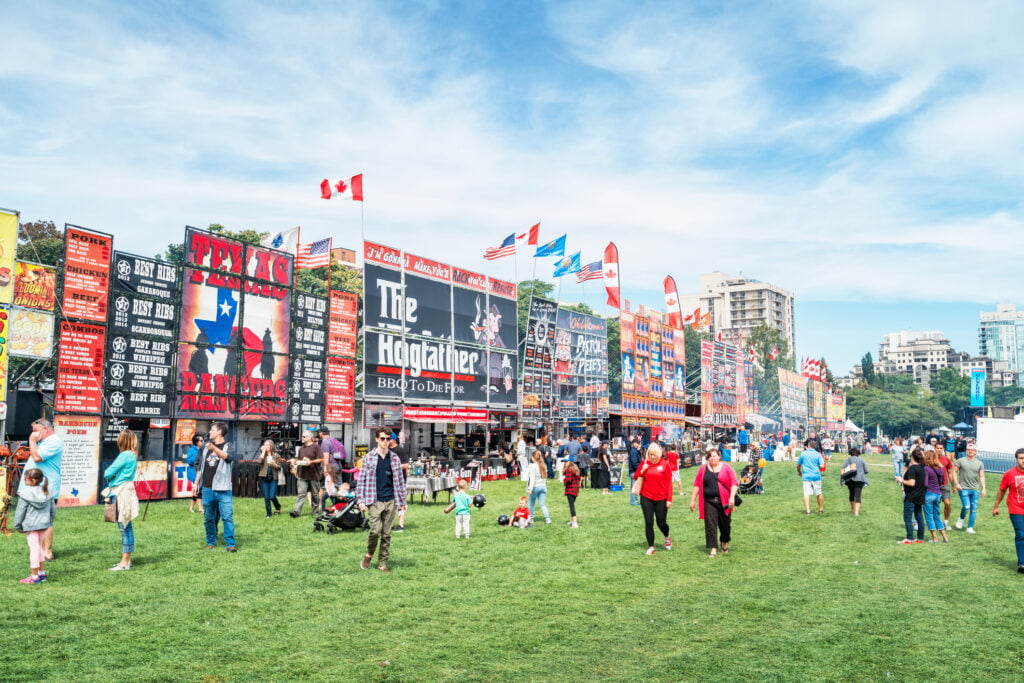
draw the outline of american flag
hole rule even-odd
[[[603,263],[599,260],[582,266],[581,270],[577,274],[577,282],[580,283],[590,280],[596,280],[603,279]]]
[[[298,244],[297,253],[295,260],[295,267],[308,269],[328,266],[330,259],[331,238],[329,238],[305,244]]]
[[[485,250],[483,257],[488,260],[495,260],[507,256],[516,254],[516,248],[515,243],[516,237],[515,232],[506,237],[499,247],[490,247]]]

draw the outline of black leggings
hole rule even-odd
[[[576,515],[575,503],[577,496],[570,494],[566,494],[566,497],[568,504],[571,517],[575,517]]]
[[[648,546],[654,546],[654,524],[656,519],[659,530],[664,534],[666,538],[669,537],[669,526],[666,519],[667,515],[667,500],[661,500],[657,501],[641,496],[640,500],[645,522],[645,533]]]
[[[864,484],[863,482],[849,482],[846,484],[849,489],[849,502],[861,503],[861,495]]]
[[[716,502],[710,502],[705,498],[704,507],[704,519],[706,542],[706,549],[713,549],[718,547],[718,533],[719,531],[722,545],[728,544],[731,539],[731,515],[726,515],[720,500]]]

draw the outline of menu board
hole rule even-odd
[[[112,335],[104,371],[104,383],[108,401],[108,411],[110,415],[162,417],[171,414],[174,396],[173,363],[177,349],[173,342],[160,340]]]
[[[48,360],[52,353],[54,330],[54,314],[46,311],[17,308],[12,308],[10,314],[9,355],[14,356]]]
[[[64,449],[61,464],[61,487],[58,493],[58,506],[63,507],[93,505],[97,503],[97,487],[99,476],[101,429],[101,416],[84,416],[56,415],[53,422],[54,430],[64,444]]]
[[[133,294],[142,298],[170,302],[177,300],[179,289],[179,269],[173,265],[148,258],[114,251],[114,269],[113,273],[115,289]]]
[[[104,359],[105,327],[98,325],[61,321],[55,396],[55,411],[65,413],[100,413],[102,409],[102,382]]]
[[[326,358],[298,357],[293,356],[291,360],[292,365],[291,374],[291,396],[289,410],[289,420],[294,421],[320,423],[323,419],[326,394]]]
[[[355,360],[351,359],[329,356],[327,360],[327,397],[325,409],[325,422],[351,422],[353,418],[354,402],[355,368]]]
[[[148,300],[134,297],[125,293],[114,293],[109,324],[111,334],[141,335],[173,341],[176,338],[179,308],[173,303]]]
[[[328,340],[328,354],[334,356],[343,356],[355,358],[356,353],[356,344],[358,325],[358,295],[346,292],[332,291],[330,302],[330,330]]]
[[[112,241],[111,236],[70,225],[65,225],[65,253],[63,295],[63,315],[67,318],[106,322]]]

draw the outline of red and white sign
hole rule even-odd
[[[447,423],[466,422],[487,422],[489,418],[487,409],[482,409],[451,407],[405,407],[403,415],[404,419],[419,422],[443,422]]]
[[[456,285],[483,292],[488,291],[488,277],[484,275],[454,267],[453,268],[453,281]]]
[[[432,260],[410,254],[406,254],[407,270],[413,274],[422,276],[445,282],[450,282],[452,273],[452,267]]]
[[[106,330],[103,326],[65,321],[61,325],[55,396],[55,411],[63,413],[87,413],[100,414],[102,410],[102,384]]]
[[[327,391],[325,409],[325,422],[332,423],[351,423],[353,419],[354,403],[355,371],[355,360],[330,356],[327,360],[327,377],[326,381]]]
[[[369,242],[364,242],[364,260],[368,263],[374,263],[397,269],[402,266],[403,258],[401,250]]]
[[[66,234],[63,297],[63,315],[68,318],[83,319],[106,323],[108,310],[108,293],[112,240],[110,236],[71,226],[66,226]]]

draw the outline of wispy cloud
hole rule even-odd
[[[1017,82],[1024,60],[1017,33],[1024,10],[1013,2],[907,4],[794,2],[710,10],[663,3],[565,2],[547,12],[487,13],[440,3],[350,3],[297,10],[288,4],[224,2],[178,9],[99,2],[84,6],[39,2],[5,8],[6,45],[0,66],[0,203],[22,209],[26,217],[65,220],[112,231],[121,248],[148,254],[181,237],[183,225],[215,222],[267,230],[300,223],[306,235],[333,234],[338,242],[355,245],[360,235],[359,207],[319,200],[316,189],[320,178],[366,173],[366,236],[469,267],[512,270],[509,263],[484,265],[480,253],[501,236],[539,220],[551,235],[564,233],[591,259],[610,238],[620,245],[626,291],[657,304],[660,279],[673,272],[683,290],[694,288],[697,273],[718,268],[776,282],[805,300],[913,298],[931,300],[984,300],[1021,290],[1022,279],[1005,255],[1020,252],[1024,87]],[[927,253],[930,263],[984,264],[974,278],[927,276],[915,254]]]

